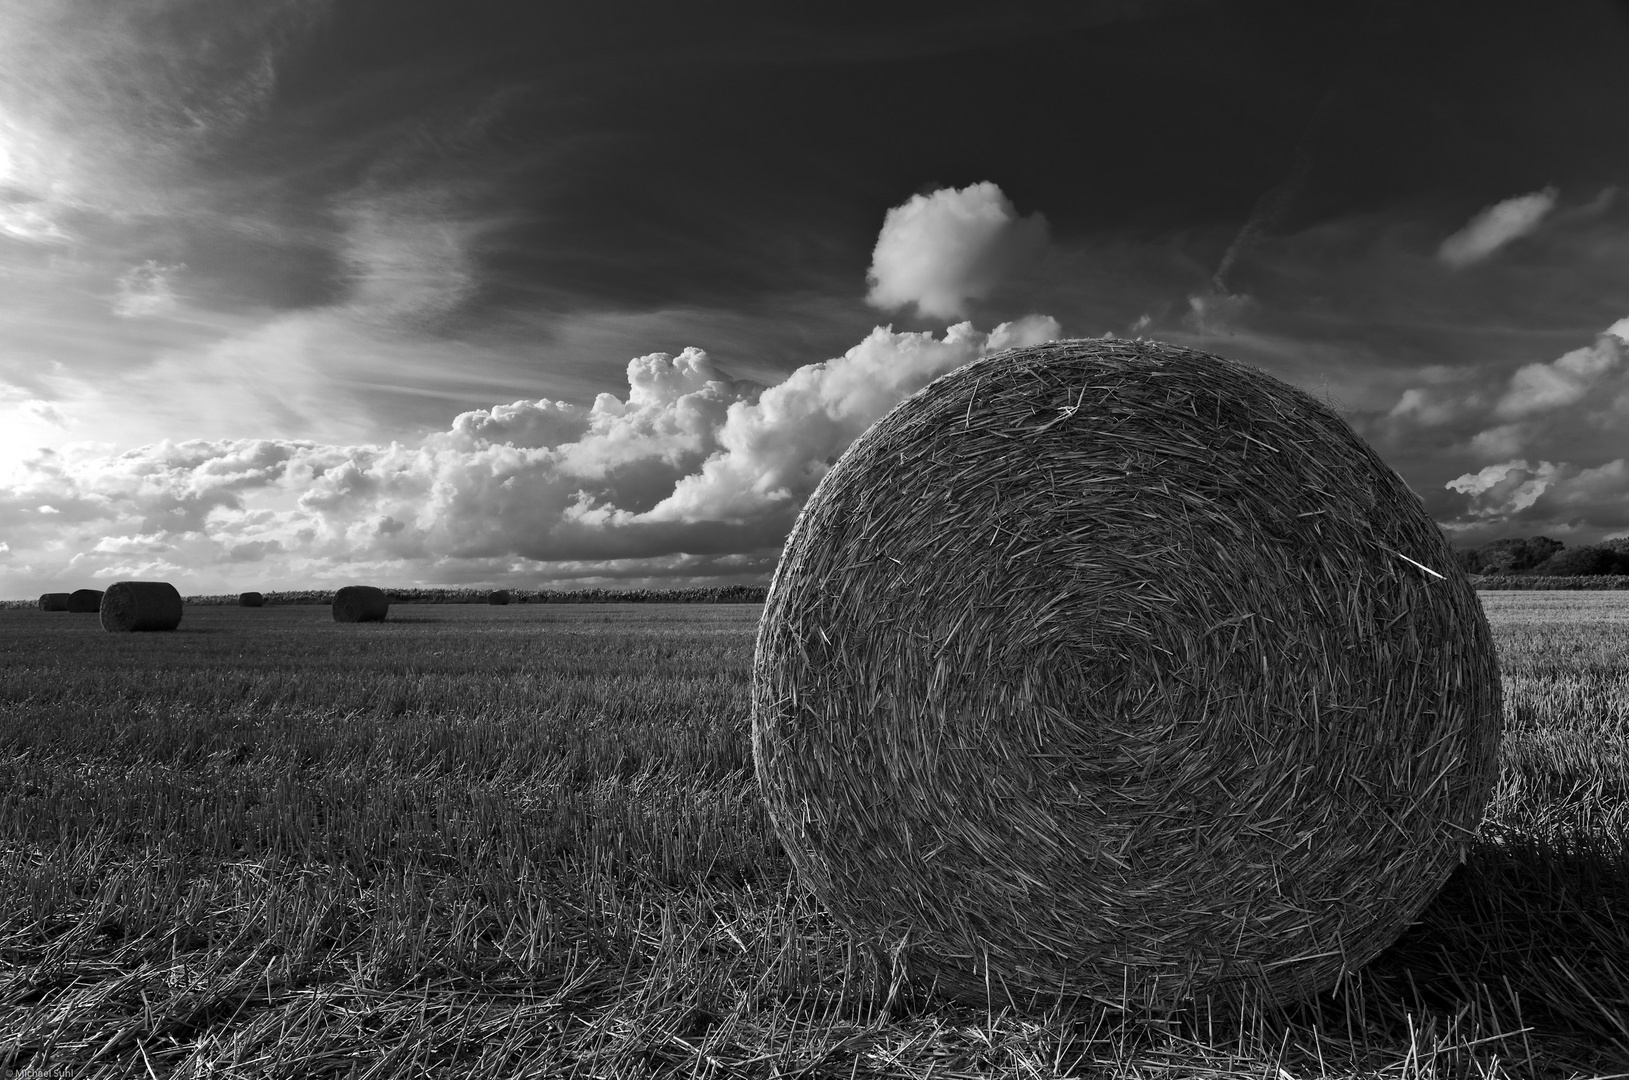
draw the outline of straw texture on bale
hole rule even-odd
[[[262,593],[255,591],[244,592],[239,594],[238,601],[239,607],[245,607],[256,608],[264,606],[265,602],[265,598]]]
[[[100,604],[100,622],[103,629],[112,632],[143,631],[174,631],[181,621],[183,613],[182,600],[174,586],[166,582],[147,582],[128,581],[112,583],[103,595]]]
[[[88,589],[74,590],[68,597],[67,610],[72,613],[94,613],[98,612],[104,594],[102,590]]]
[[[489,605],[498,606],[508,605],[511,601],[511,594],[506,590],[494,590],[488,594],[487,601]]]
[[[769,591],[755,651],[751,732],[757,773],[773,821],[801,877],[841,922],[897,964],[896,973],[958,999],[1030,1002],[1079,997],[1149,1009],[1284,1003],[1330,988],[1390,944],[1431,899],[1465,851],[1495,780],[1502,692],[1489,630],[1472,588],[1419,500],[1340,417],[1311,396],[1244,365],[1158,342],[1061,341],[983,359],[938,379],[878,421],[828,472],[796,521]]]
[[[332,607],[334,622],[364,622],[384,620],[388,614],[389,600],[383,590],[370,586],[346,586],[336,592]]]
[[[69,593],[47,593],[41,595],[38,602],[39,611],[68,611]]]

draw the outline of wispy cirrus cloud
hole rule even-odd
[[[1482,261],[1513,241],[1536,230],[1557,203],[1558,191],[1552,187],[1537,192],[1505,199],[1481,211],[1460,230],[1446,238],[1438,249],[1438,257],[1449,266],[1460,269]]]
[[[1629,429],[1629,320],[1619,320],[1591,344],[1571,350],[1552,360],[1521,365],[1501,380],[1467,386],[1462,379],[1406,390],[1376,430],[1391,443],[1424,436],[1452,440],[1461,459],[1485,462],[1445,482],[1448,501],[1430,500],[1444,525],[1484,540],[1500,530],[1539,530],[1558,537],[1583,536],[1587,538],[1629,530],[1629,472],[1622,457],[1622,432]]]
[[[338,214],[345,227],[340,246],[349,274],[349,290],[344,305],[359,317],[389,326],[431,326],[454,311],[475,289],[478,281],[471,246],[481,227],[463,216],[456,202],[445,192],[435,189],[360,193],[348,197]]]
[[[54,218],[46,201],[39,196],[14,188],[0,189],[0,235],[29,243],[58,245],[70,239],[68,234]],[[8,164],[0,166],[0,175],[12,172],[13,168]],[[4,133],[0,133],[0,141],[5,141]]]
[[[184,265],[168,265],[149,259],[119,277],[113,311],[117,315],[127,318],[138,318],[169,314],[177,309],[177,299],[172,283],[176,274],[185,269]]]
[[[67,219],[88,214],[158,214],[185,202],[192,186],[178,169],[210,144],[233,133],[260,110],[275,88],[277,59],[290,40],[326,8],[326,0],[278,0],[233,13],[196,0],[167,0],[110,7],[85,0],[41,0],[0,9],[0,188],[12,192],[12,215],[24,214],[30,233],[59,240],[80,232]]]

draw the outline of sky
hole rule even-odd
[[[930,379],[995,350],[1062,337],[1145,336],[1253,364],[1330,402],[1397,470],[1459,544],[1543,534],[1573,545],[1629,534],[1629,3],[1379,0],[1335,6],[1284,0],[895,0],[887,4],[273,0],[237,6],[206,0],[0,0],[0,598],[157,577],[191,594],[371,583],[392,586],[659,587],[766,582],[799,507],[850,440]]]

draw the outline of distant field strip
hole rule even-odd
[[[1480,593],[1500,648],[1506,722],[1502,753],[1502,779],[1489,814],[1490,822],[1514,833],[1554,837],[1599,836],[1622,849],[1629,837],[1629,598],[1617,593],[1535,592]]]

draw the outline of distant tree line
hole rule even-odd
[[[1529,538],[1511,538],[1496,540],[1480,547],[1456,549],[1456,556],[1461,567],[1470,575],[1493,577],[1521,576],[1528,577],[1603,577],[1629,575],[1629,537],[1569,548],[1561,542],[1544,536]]]

